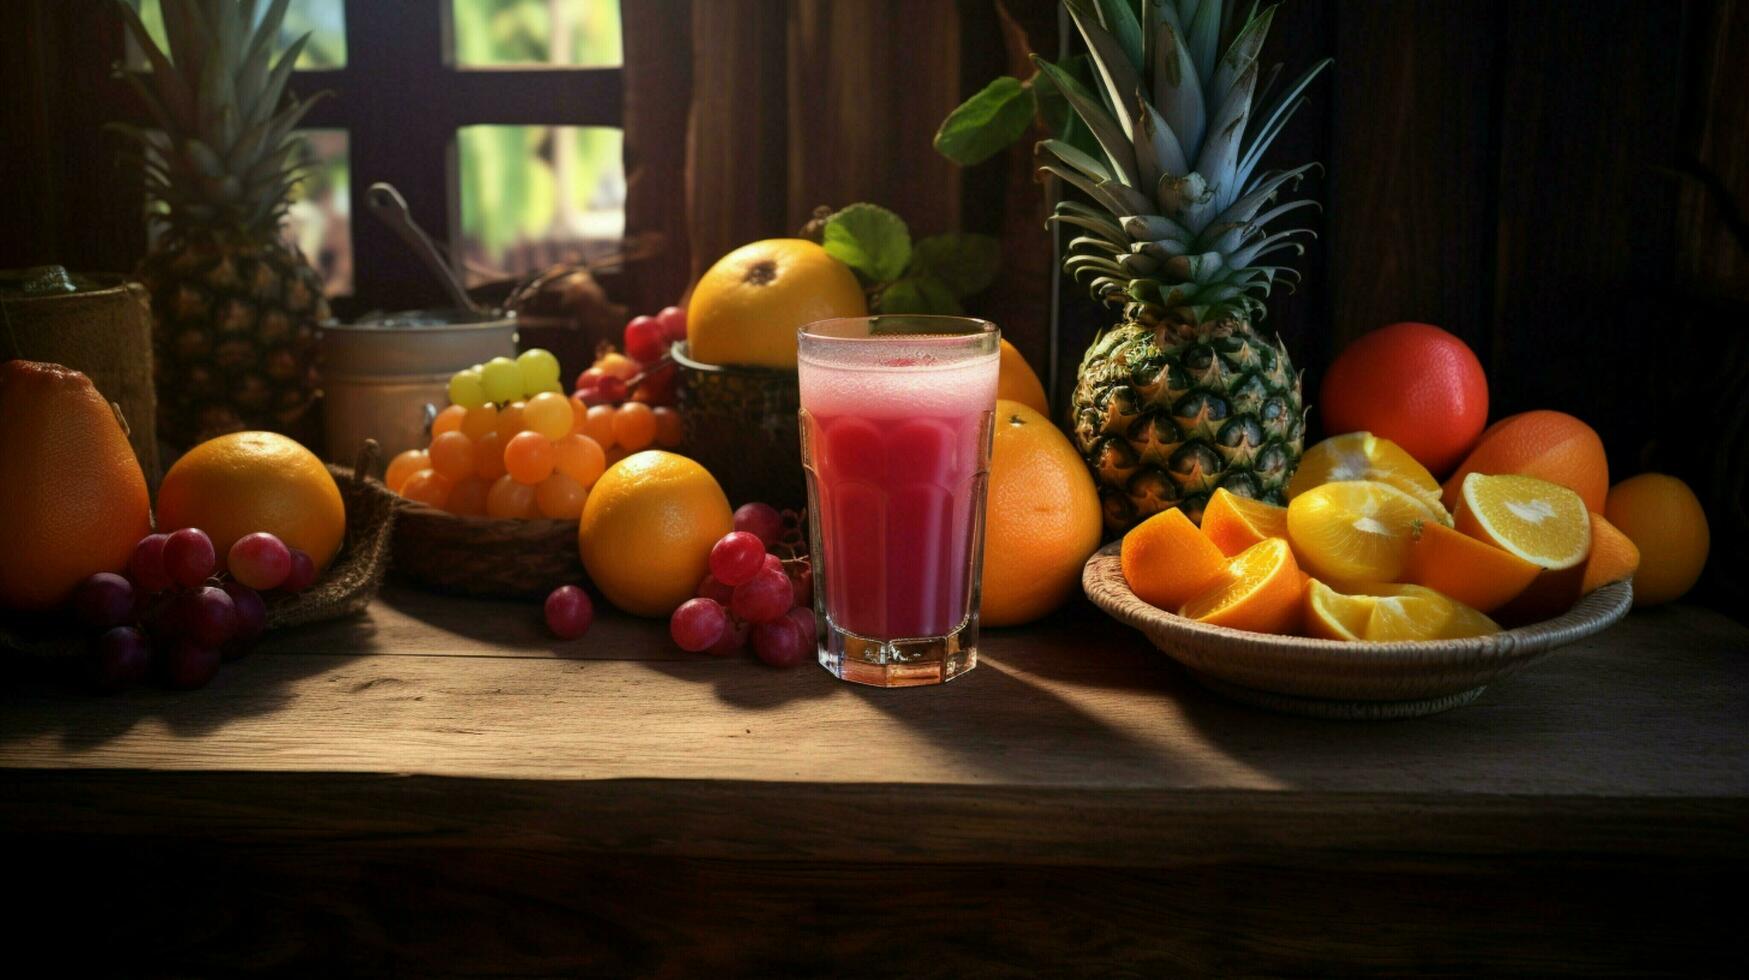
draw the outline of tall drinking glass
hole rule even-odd
[[[876,316],[819,321],[800,329],[799,340],[802,455],[808,482],[819,660],[840,679],[893,688],[943,683],[975,668],[985,501],[999,363],[999,331],[989,321],[943,316]]]

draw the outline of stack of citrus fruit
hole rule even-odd
[[[1277,507],[1218,490],[1210,497],[1200,529],[1174,508],[1135,527],[1122,541],[1121,564],[1126,579],[1139,598],[1200,622],[1262,632],[1294,633],[1339,640],[1453,639],[1498,631],[1493,615],[1521,621],[1559,613],[1586,591],[1633,574],[1638,558],[1572,488],[1531,476],[1469,473],[1459,482],[1455,514],[1444,507],[1440,486],[1426,468],[1392,441],[1358,431],[1329,439],[1309,449],[1289,486],[1289,506]]]

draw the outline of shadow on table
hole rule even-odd
[[[57,733],[63,746],[76,752],[97,747],[126,734],[145,721],[156,721],[177,737],[202,737],[237,719],[275,713],[293,702],[297,683],[373,651],[376,634],[368,618],[361,614],[344,619],[276,632],[262,642],[269,648],[225,664],[208,686],[195,690],[171,690],[155,679],[111,696],[91,693],[73,664],[37,665],[26,672],[11,671],[0,683],[0,702],[8,717],[0,730],[0,746]],[[273,652],[270,645],[318,632],[324,637],[323,652],[288,655]]]
[[[888,715],[968,768],[1017,784],[1149,784],[1194,780],[1207,766],[1152,726],[1152,704],[1178,696],[1183,682],[1164,670],[1147,646],[1090,607],[1077,603],[1040,622],[1019,627],[984,630],[980,640],[980,664],[972,673],[939,687],[888,690],[830,680],[836,689]],[[1136,698],[1111,696],[1119,691],[1135,692]]]

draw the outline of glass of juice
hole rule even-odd
[[[988,321],[960,317],[900,315],[834,319],[812,323],[798,332],[802,455],[807,481],[820,664],[843,680],[883,687],[941,684],[975,668],[985,501],[998,375],[999,331]]]

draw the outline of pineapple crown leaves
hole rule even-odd
[[[1311,233],[1301,228],[1266,234],[1268,222],[1316,202],[1298,199],[1269,208],[1285,185],[1298,182],[1314,164],[1279,172],[1258,172],[1260,158],[1304,100],[1303,92],[1330,60],[1315,64],[1251,121],[1260,89],[1259,55],[1276,7],[1253,8],[1241,23],[1223,0],[1145,0],[1139,7],[1129,0],[1063,0],[1094,68],[1092,87],[1035,54],[1033,59],[1092,137],[1092,148],[1082,149],[1065,140],[1045,140],[1036,147],[1041,170],[1075,186],[1110,213],[1095,222],[1086,206],[1064,201],[1050,220],[1088,231],[1071,241],[1065,269],[1099,298],[1151,319],[1172,310],[1196,323],[1226,315],[1262,316],[1263,299],[1277,280],[1291,281],[1296,273],[1284,266],[1261,264],[1269,256],[1304,250],[1293,238]],[[1272,69],[1260,88],[1266,93],[1276,73]]]
[[[1263,298],[1278,279],[1291,283],[1297,274],[1285,266],[1260,264],[1272,255],[1304,252],[1294,238],[1311,233],[1301,228],[1266,234],[1268,222],[1316,202],[1296,199],[1270,208],[1280,192],[1301,180],[1316,164],[1271,172],[1257,170],[1263,155],[1304,101],[1304,92],[1330,59],[1314,64],[1258,114],[1253,105],[1269,94],[1280,67],[1264,71],[1257,61],[1276,9],[1253,5],[1242,21],[1228,0],[1062,0],[1086,50],[1084,66],[1032,57],[1038,72],[1028,85],[1035,104],[1055,135],[1035,146],[1040,175],[1054,175],[1081,192],[1097,206],[1066,199],[1048,220],[1077,229],[1063,267],[1100,300],[1126,306],[1130,316],[1152,322],[1167,314],[1193,323],[1233,315],[1255,318],[1263,313]],[[936,139],[939,150],[962,163],[976,162],[954,152],[971,144],[963,131],[985,117],[993,130],[1013,115],[992,109],[990,92],[1014,99],[1014,86],[990,86],[949,115]],[[981,150],[1006,132],[986,132]],[[1024,124],[1001,144],[1020,137]]]
[[[301,161],[303,141],[292,129],[327,92],[302,101],[286,90],[292,71],[310,35],[297,38],[276,61],[271,50],[291,0],[273,0],[257,21],[257,0],[162,0],[167,51],[159,47],[129,0],[114,0],[125,27],[143,53],[151,71],[143,76],[116,64],[115,73],[137,92],[158,132],[118,122],[106,127],[139,144],[139,152],[123,155],[143,171],[149,200],[159,205],[173,235],[205,230],[256,236],[274,233],[286,212],[295,186],[308,167]]]

